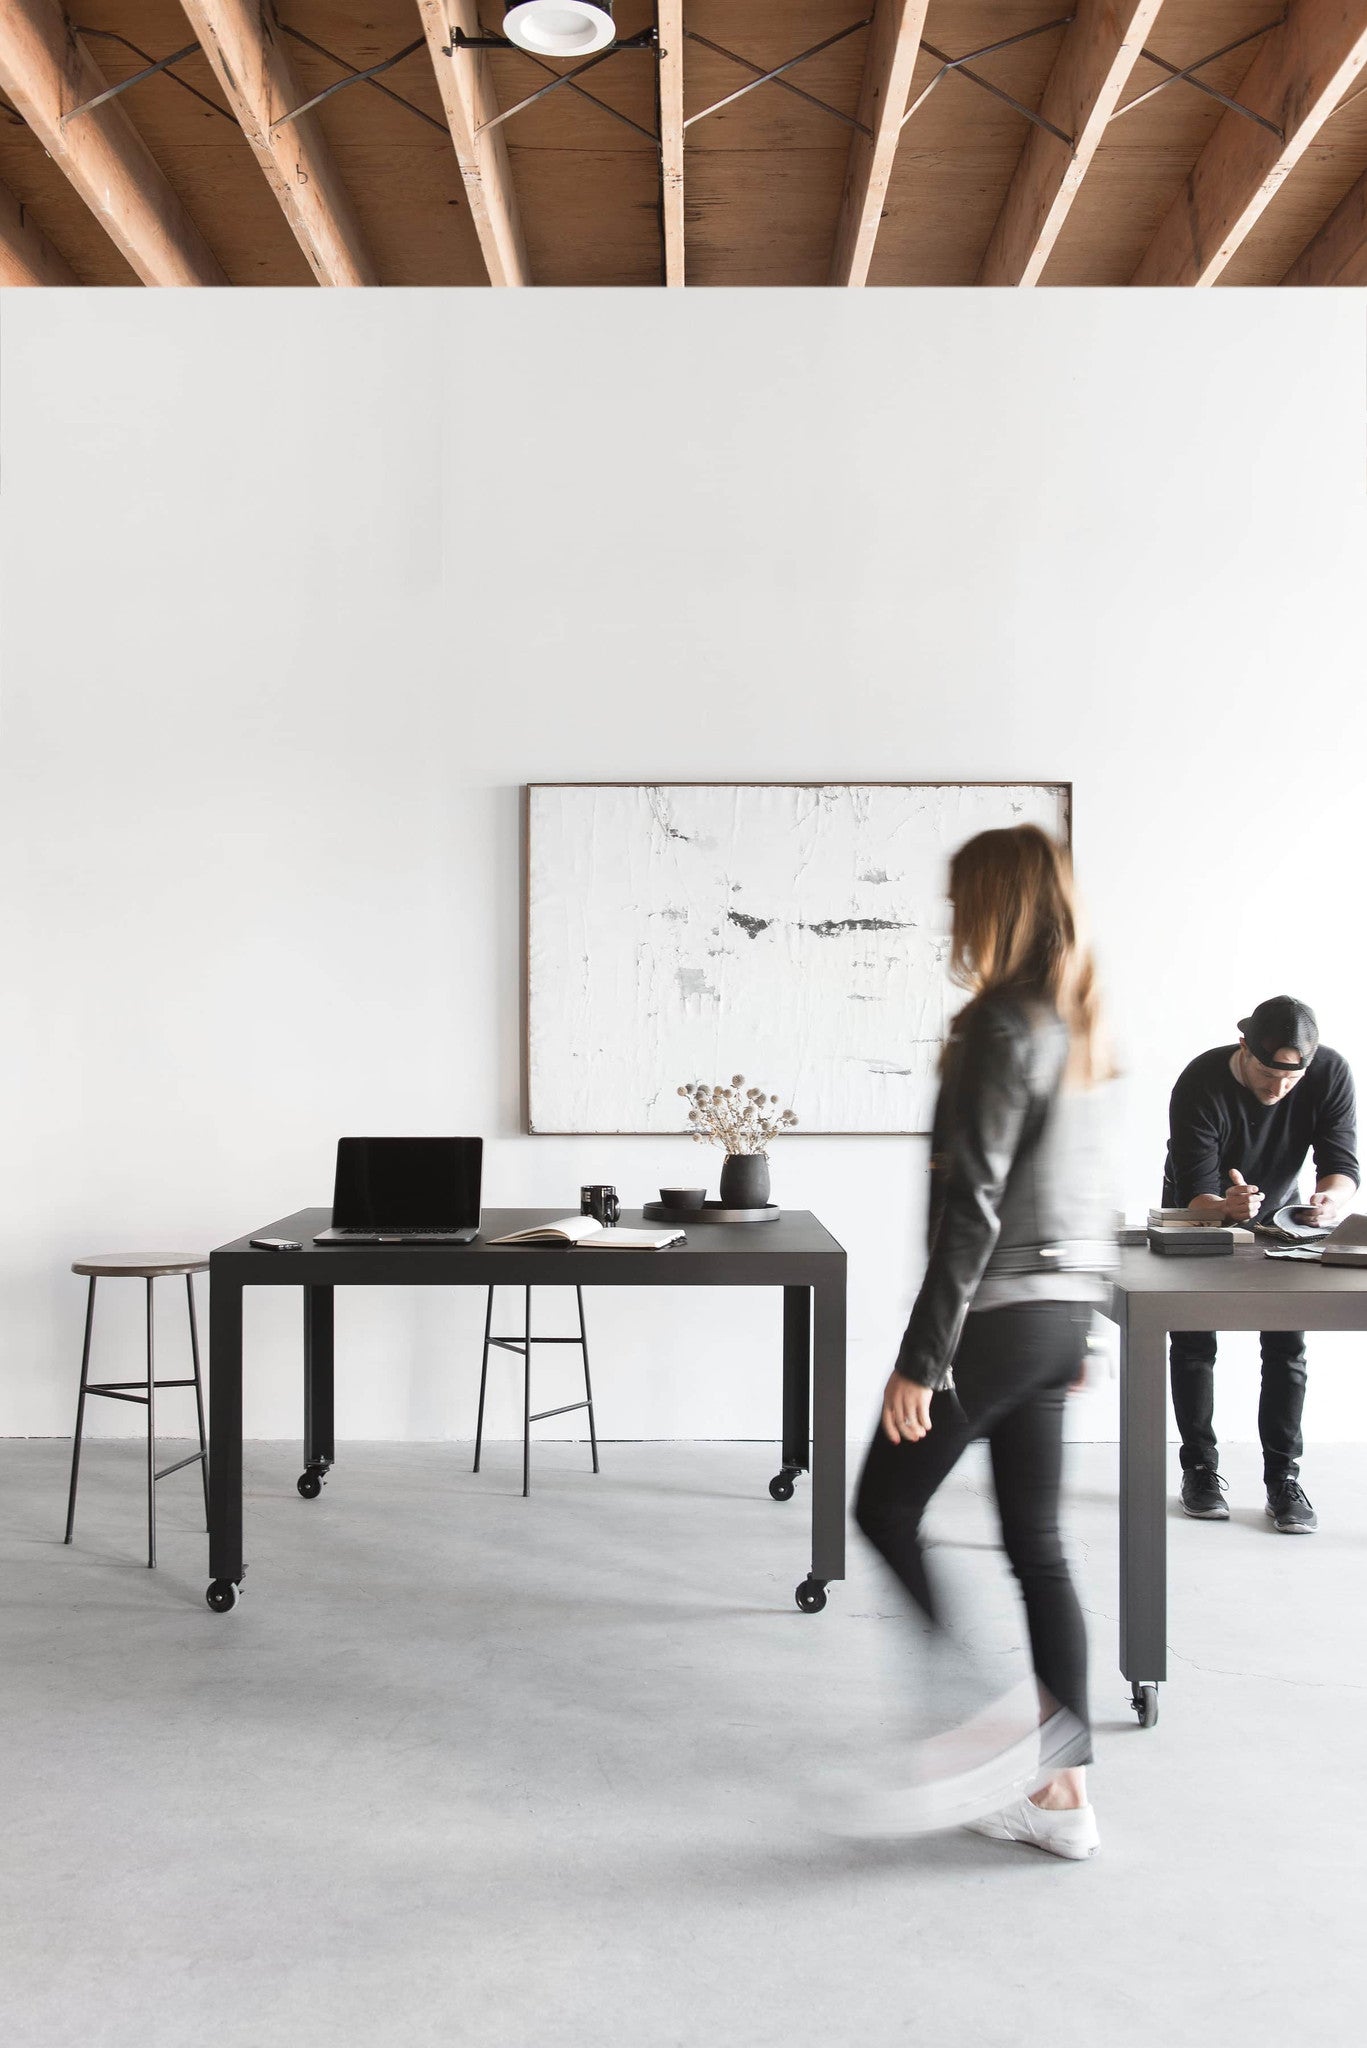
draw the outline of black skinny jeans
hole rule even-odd
[[[881,1554],[934,1627],[942,1625],[926,1570],[920,1532],[925,1507],[971,1442],[983,1436],[988,1440],[1004,1547],[1024,1598],[1034,1671],[1048,1694],[1089,1730],[1086,1627],[1061,1544],[1058,1523],[1065,1399],[1080,1365],[1091,1311],[1069,1302],[1037,1302],[969,1314],[954,1362],[955,1391],[938,1391],[932,1399],[930,1433],[918,1442],[893,1445],[878,1425],[865,1462],[854,1509],[859,1528]],[[1091,1762],[1090,1746],[1069,1762]]]
[[[1298,1476],[1303,1444],[1301,1428],[1307,1376],[1304,1332],[1269,1331],[1261,1333],[1261,1386],[1258,1420],[1266,1486],[1273,1487]],[[1214,1423],[1214,1369],[1217,1352],[1216,1333],[1173,1331],[1170,1335],[1170,1371],[1174,1412],[1182,1442],[1180,1461],[1184,1471],[1202,1466],[1219,1469]]]

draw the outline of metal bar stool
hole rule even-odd
[[[491,1335],[495,1288],[491,1285],[488,1292],[473,1471],[477,1474],[480,1469],[487,1375],[490,1349],[497,1346],[523,1356],[524,1364],[523,1497],[530,1493],[531,1423],[583,1409],[588,1413],[593,1473],[600,1472],[584,1312],[582,1287],[575,1286],[579,1324],[579,1336],[533,1336],[531,1329],[531,1286],[524,1288],[524,1331],[521,1337],[503,1337]],[[582,1353],[586,1399],[535,1413],[531,1409],[531,1351],[533,1345],[578,1345]]]
[[[209,1259],[197,1254],[166,1255],[113,1254],[74,1261],[72,1271],[89,1279],[80,1387],[75,1430],[65,1543],[72,1543],[86,1395],[94,1395],[146,1405],[147,1414],[148,1568],[156,1567],[155,1483],[195,1461],[201,1464],[207,1530],[209,1523],[207,1448],[193,1280],[193,1273],[208,1271]],[[127,1382],[91,1383],[88,1376],[97,1278],[142,1278],[146,1284],[146,1379]],[[154,1368],[153,1286],[156,1278],[183,1276],[186,1282],[193,1371],[191,1379],[157,1380]],[[155,1393],[160,1389],[193,1386],[195,1390],[200,1450],[158,1471],[155,1464]]]

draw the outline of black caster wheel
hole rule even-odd
[[[795,1588],[796,1603],[802,1612],[813,1613],[821,1611],[827,1604],[826,1583],[810,1575]]]
[[[1141,1682],[1132,1682],[1132,1705],[1142,1728],[1147,1729],[1154,1727],[1158,1723],[1159,1712],[1157,1684]]]
[[[207,1588],[205,1598],[210,1609],[216,1613],[228,1613],[237,1605],[241,1588],[234,1582],[222,1579],[215,1579]]]
[[[310,1467],[297,1479],[297,1491],[303,1499],[316,1499],[321,1492],[325,1476],[323,1470],[317,1467]]]
[[[771,1479],[769,1483],[769,1491],[771,1498],[777,1502],[785,1502],[791,1499],[794,1493],[794,1475],[785,1469]]]

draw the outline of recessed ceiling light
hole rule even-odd
[[[505,33],[511,41],[530,52],[542,56],[587,56],[610,45],[616,37],[612,14],[612,0],[505,0]]]

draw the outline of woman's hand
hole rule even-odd
[[[881,1423],[884,1432],[895,1446],[903,1441],[914,1442],[923,1438],[931,1428],[930,1411],[933,1389],[909,1379],[894,1370],[885,1386]]]

